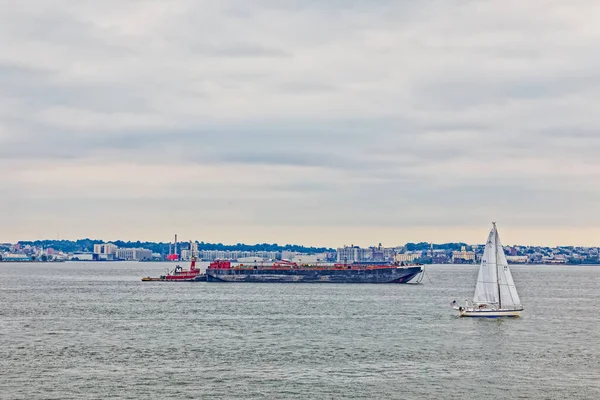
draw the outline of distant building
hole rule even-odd
[[[507,261],[510,263],[521,263],[521,264],[529,262],[528,261],[528,257],[526,256],[508,255],[510,256],[506,256]]]
[[[66,261],[68,256],[61,252],[62,253],[55,253],[49,256],[49,260],[58,261]]]
[[[298,254],[294,256],[293,256],[291,260],[291,261],[296,263],[299,264],[314,264],[327,261],[326,260],[326,255],[324,254],[315,254],[311,255],[307,254]]]
[[[135,259],[139,261],[152,260],[152,251],[148,249],[140,248],[141,249],[136,249],[135,255]]]
[[[422,252],[408,252],[406,253],[396,254],[395,259],[395,261],[400,262],[413,262],[413,261],[422,257]]]
[[[264,251],[257,251],[255,254],[260,257],[262,257],[266,259],[270,259],[272,260],[277,259],[281,257],[281,253],[280,252]]]
[[[342,263],[351,263],[359,261],[359,252],[360,248],[357,246],[345,246],[342,248],[337,248],[337,262]]]
[[[115,254],[117,249],[117,246],[111,243],[104,243],[100,244],[95,244],[93,253],[96,254]]]
[[[117,249],[115,253],[115,258],[118,260],[126,261],[130,261],[134,260],[134,255],[135,249],[131,248],[127,248],[125,249]]]
[[[466,251],[466,247],[462,246],[460,251],[453,251],[452,254],[452,262],[455,263],[462,263],[469,262],[474,263],[476,260],[475,252],[471,251]]]
[[[94,260],[94,254],[92,253],[76,252],[71,255],[70,258],[71,261],[90,261]]]
[[[253,262],[261,263],[269,260],[267,260],[261,257],[253,256],[255,257],[250,256],[248,257],[241,257],[237,258],[237,262],[242,263],[255,263]]]
[[[437,264],[441,264],[448,263],[450,260],[445,250],[434,250],[433,252],[432,263]]]
[[[191,258],[191,251],[186,249],[182,250],[181,251],[180,260],[185,261],[189,261]]]
[[[200,252],[200,258],[203,260],[209,261],[218,260],[229,260],[239,258],[231,254],[236,252],[223,251],[211,250],[204,250]]]
[[[27,256],[26,254],[16,253],[4,253],[2,256],[2,260],[5,262],[20,262],[31,261],[31,257]]]
[[[346,246],[337,249],[337,257],[336,259],[338,263],[351,263],[368,261],[372,261],[373,253],[373,249],[369,248],[361,248],[358,246],[352,246]]]
[[[285,250],[281,252],[281,259],[286,260],[291,260],[297,253],[293,251]]]
[[[335,262],[337,258],[337,252],[333,251],[329,252],[327,252],[323,253],[327,262]]]
[[[558,258],[546,257],[542,257],[541,261],[542,263],[553,264],[565,264],[567,263],[567,259],[565,258]]]
[[[151,260],[152,258],[152,251],[147,249],[139,248],[120,248],[116,250],[116,258],[120,260],[130,261],[134,261]]]
[[[198,257],[198,243],[196,242],[190,242],[190,248],[188,249],[182,249],[180,253],[180,260],[190,261],[193,253],[194,254]]]
[[[118,247],[111,243],[105,243],[101,244],[94,244],[94,260],[113,260],[116,258],[116,254]]]

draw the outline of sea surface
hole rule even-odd
[[[521,319],[460,319],[449,303],[473,297],[477,265],[428,265],[426,278],[418,285],[319,284],[185,283],[140,282],[142,276],[157,276],[173,265],[162,263],[72,263],[20,264],[0,263],[0,399],[434,399],[600,399],[600,266],[515,266],[511,268],[525,308]]]

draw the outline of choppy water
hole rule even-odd
[[[165,264],[133,263],[67,263],[59,264],[0,264],[0,399],[73,399],[296,398],[495,399],[516,398],[549,399],[600,399],[600,323],[597,311],[600,298],[600,267],[512,267],[517,286],[526,309],[521,320],[459,319],[448,303],[472,296],[478,266],[428,266],[428,278],[420,285],[241,284],[140,282],[140,277],[164,273]]]

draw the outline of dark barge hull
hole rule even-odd
[[[407,283],[422,272],[422,266],[414,267],[399,267],[364,269],[288,269],[210,269],[206,269],[206,278],[208,282],[245,282],[268,283]]]

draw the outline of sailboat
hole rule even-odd
[[[489,318],[506,317],[519,317],[523,308],[512,277],[498,232],[495,221],[488,237],[478,274],[472,305],[466,304],[465,307],[453,307],[459,310],[460,317],[485,317]]]

